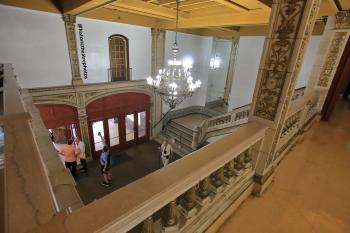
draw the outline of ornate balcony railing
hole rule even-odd
[[[309,92],[311,93],[301,95],[292,102],[287,114],[287,118],[283,125],[282,131],[280,137],[280,139],[277,145],[276,152],[274,160],[278,162],[282,154],[286,153],[291,146],[295,144],[294,142],[301,131],[315,116],[317,114],[318,110],[317,111],[318,96],[316,92]]]
[[[169,231],[188,233],[205,231],[229,208],[234,208],[253,192],[254,177],[265,165],[262,149],[262,143],[268,127],[252,122],[212,144],[202,148],[181,159],[87,205],[82,207],[68,171],[64,169],[53,149],[46,130],[32,102],[31,96],[18,88],[11,66],[4,66],[5,85],[4,90],[5,116],[0,119],[5,128],[5,143],[6,165],[5,169],[6,189],[6,224],[7,232],[37,232],[41,233],[52,232],[62,233],[67,232],[127,232],[136,228],[145,233]],[[291,137],[291,128],[297,128],[297,132],[304,126],[307,119],[311,119],[317,105],[317,99],[310,95],[305,96],[295,101],[289,110],[281,139]],[[224,126],[232,121],[239,122],[247,118],[250,107],[246,106],[233,114],[211,119],[207,124],[207,129]],[[282,142],[279,148],[284,148],[287,143]],[[79,207],[79,211],[70,211]],[[18,224],[19,219],[25,219]],[[21,208],[17,207],[21,202]]]
[[[230,206],[234,203],[240,204],[253,190],[253,179],[259,158],[258,156],[266,128],[256,123],[250,123],[235,133],[227,136],[215,143],[194,152],[190,155],[183,158],[120,189],[84,207],[78,211],[61,217],[61,221],[55,223],[67,231],[73,231],[79,229],[79,232],[127,232],[136,227],[147,233],[171,230],[175,232],[203,232]],[[48,232],[50,224],[37,229],[37,232]],[[80,224],[83,218],[85,224]],[[103,216],[97,220],[96,216]],[[160,213],[161,217],[157,218]]]

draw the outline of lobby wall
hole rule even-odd
[[[39,87],[63,85],[69,85],[71,82],[71,75],[69,57],[64,25],[61,15],[30,10],[19,8],[0,5],[0,63],[12,63],[20,86],[25,88],[34,87]]]
[[[235,108],[246,105],[251,103],[255,86],[259,66],[265,38],[264,36],[241,36],[239,42],[237,56],[233,81],[232,83],[231,92],[229,100],[229,111]]]
[[[89,83],[104,82],[108,81],[108,72],[107,70],[110,66],[109,46],[108,39],[111,35],[118,34],[122,35],[128,38],[129,42],[129,65],[132,70],[132,80],[146,79],[151,73],[151,29],[146,27],[137,26],[131,25],[98,20],[77,17],[76,24],[77,25],[82,23],[84,44],[88,75],[88,79],[83,81]],[[79,37],[79,31],[77,28],[76,32],[80,63],[82,58],[81,53]],[[83,68],[80,64],[81,74],[83,74]]]
[[[181,33],[178,33],[178,41],[179,49],[178,58],[181,60],[188,59],[192,59],[193,62],[192,75],[195,80],[200,79],[202,83],[201,87],[192,97],[187,99],[175,109],[178,109],[188,107],[192,105],[197,105],[204,106],[206,100],[208,80],[209,66],[210,56],[212,45],[213,38],[211,37],[199,36]],[[165,50],[165,64],[167,64],[168,60],[172,58],[172,52],[171,48],[174,42],[175,33],[171,31],[166,31]],[[166,112],[168,110],[168,106],[164,105],[163,112]]]
[[[0,33],[0,63],[9,63],[13,64],[20,86],[24,88],[71,85],[71,74],[67,42],[64,24],[61,15],[50,13],[0,5],[0,30],[7,33]],[[114,34],[120,34],[126,36],[129,40],[129,61],[133,80],[144,79],[151,74],[151,32],[150,28],[83,18],[78,17],[76,21],[83,26],[83,34],[88,75],[88,79],[84,80],[84,83],[89,83],[106,82],[108,79],[107,69],[109,68],[109,52],[108,37]],[[81,53],[78,27],[76,27],[77,41],[81,72],[83,78],[83,69],[81,63]]]
[[[311,74],[311,73],[317,53],[317,51],[321,38],[321,36],[310,36],[310,41],[307,48],[304,59],[296,86],[296,88],[298,88],[306,86]]]
[[[209,69],[208,84],[206,102],[216,101],[214,100],[222,99],[224,95],[226,82],[227,78],[230,60],[231,50],[232,44],[232,40],[223,39],[219,39],[215,38],[213,41],[213,44],[211,53],[210,58],[214,58],[216,54],[220,62],[220,66],[218,69],[214,70]]]

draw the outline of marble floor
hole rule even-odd
[[[350,102],[343,102],[338,105],[336,110],[329,122],[317,122],[306,134],[302,142],[296,145],[285,157],[276,171],[274,180],[262,197],[249,197],[231,217],[225,223],[218,232],[223,233],[237,232],[244,233],[350,233]]]
[[[100,172],[100,167],[98,161],[94,160],[88,163],[88,174],[78,173],[77,182],[77,190],[84,203],[87,204],[108,194],[134,181],[143,177],[152,172],[153,172],[161,167],[160,154],[158,148],[159,144],[153,141],[149,141],[144,143],[133,146],[132,147],[118,153],[114,152],[111,156],[111,172],[113,179],[112,184],[108,187],[101,186],[102,178]],[[173,159],[176,160],[181,157],[175,154]]]

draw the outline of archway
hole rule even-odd
[[[92,146],[92,154],[98,155],[105,142],[113,151],[124,149],[134,144],[146,141],[149,139],[150,131],[150,96],[140,93],[129,92],[125,93],[115,94],[97,99],[87,105],[87,111],[89,130],[90,141]]]
[[[81,137],[80,133],[80,129],[77,111],[75,107],[67,105],[61,104],[35,104],[40,113],[42,119],[46,128],[54,135],[54,142],[59,143],[66,143],[69,138],[77,136]]]

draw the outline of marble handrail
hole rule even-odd
[[[5,232],[25,232],[32,228],[49,221],[55,212],[54,201],[52,197],[50,188],[39,157],[37,155],[37,149],[33,140],[30,124],[31,116],[25,110],[24,105],[21,100],[17,82],[10,64],[5,64],[1,65],[4,81],[4,114],[1,118],[1,125],[4,126],[5,140],[5,151],[4,149],[5,158]]]
[[[192,200],[194,187],[199,183],[211,176],[210,183],[214,181],[219,181],[224,167],[226,172],[231,170],[229,163],[235,163],[235,169],[249,169],[241,172],[239,177],[244,176],[235,183],[230,183],[231,181],[226,180],[227,184],[221,183],[223,190],[236,190],[244,185],[246,176],[251,179],[259,159],[261,142],[264,137],[267,128],[257,123],[248,123],[246,127],[240,129],[236,132],[225,137],[214,143],[200,149],[185,157],[172,163],[166,167],[156,171],[102,198],[97,200],[70,214],[58,216],[50,223],[36,229],[35,232],[49,232],[54,224],[56,232],[126,232],[145,220],[148,229],[152,229],[149,224],[153,223],[150,216],[160,209],[167,205],[165,212],[171,215],[172,219],[177,216],[176,199],[181,195],[185,193],[185,200]],[[251,160],[247,157],[239,157],[249,149],[251,156]],[[219,203],[217,201],[225,199],[224,197],[220,199],[216,198],[210,199],[210,202]],[[222,194],[218,191],[214,196],[221,195],[225,195],[227,200],[227,194]],[[194,232],[192,231],[178,230],[176,232]],[[170,219],[169,223],[176,223],[176,220]],[[196,214],[191,218],[197,218]]]
[[[48,133],[41,120],[39,113],[35,114],[36,109],[32,101],[30,96],[26,96],[19,87],[11,65],[5,64],[1,66],[4,82],[4,114],[1,118],[1,123],[4,127],[5,139],[5,201],[6,205],[5,214],[5,218],[6,232],[26,232],[30,229],[43,224],[48,221],[58,212],[66,209],[73,210],[82,206],[82,202],[75,188],[75,182],[68,170],[64,168],[56,153],[48,136]]]

